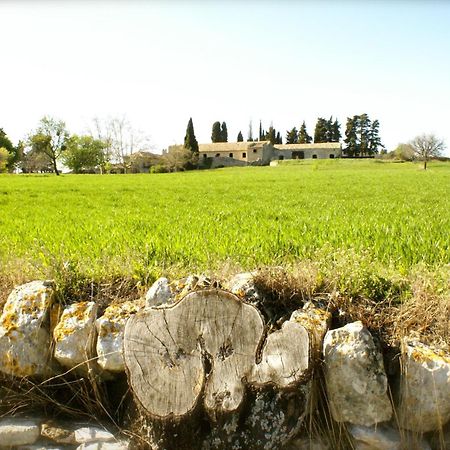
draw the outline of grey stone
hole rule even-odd
[[[403,369],[397,395],[400,400],[397,410],[401,426],[415,432],[425,432],[442,429],[450,419],[450,357],[439,351],[418,342],[414,343],[403,341],[402,352]]]
[[[339,422],[348,422],[358,425],[370,426],[380,422],[388,421],[392,415],[392,408],[387,393],[388,385],[381,354],[376,347],[369,331],[358,321],[334,330],[328,331],[324,339],[323,351],[325,363],[325,373],[326,387],[331,411],[334,419]]]
[[[172,294],[168,278],[162,277],[155,281],[148,291],[145,298],[147,307],[151,307],[156,306],[170,302],[173,294]]]
[[[10,418],[5,419],[0,419],[0,442],[2,446],[17,446],[34,444],[38,439],[40,435],[40,425],[38,421],[28,419]]]
[[[356,425],[350,425],[348,430],[355,440],[355,449],[380,450],[400,450],[402,447],[401,436],[398,431],[390,427],[381,425],[368,427]]]
[[[251,303],[255,304],[259,302],[261,298],[261,296],[254,282],[254,273],[250,272],[245,272],[234,275],[228,282],[227,287],[229,291],[241,298]]]
[[[106,442],[115,441],[114,435],[108,431],[102,428],[96,427],[82,427],[75,430],[75,441],[78,443],[85,443]]]

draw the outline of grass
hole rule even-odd
[[[314,259],[350,249],[371,259],[404,272],[419,263],[429,266],[441,266],[450,263],[450,207],[450,164],[434,163],[426,172],[411,164],[378,164],[374,161],[345,161],[333,160],[259,168],[240,168],[171,174],[110,176],[85,175],[47,176],[0,176],[0,260],[2,273],[19,270],[34,276],[52,276],[54,271],[69,267],[88,277],[99,279],[111,276],[145,278],[145,274],[176,268],[180,271],[216,269],[228,262],[249,268],[303,259]]]

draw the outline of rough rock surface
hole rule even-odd
[[[77,441],[75,439],[75,435],[73,430],[68,428],[52,424],[47,422],[42,424],[41,429],[41,436],[54,442],[60,444],[77,444]]]
[[[96,317],[97,309],[95,302],[79,302],[69,306],[64,310],[60,320],[53,332],[55,347],[54,355],[56,360],[64,366],[71,368],[78,366],[92,357],[91,349],[95,335],[94,330],[94,322]]]
[[[83,427],[79,428],[74,431],[75,441],[78,443],[103,442],[110,442],[115,441],[114,435],[110,432],[103,428],[88,426],[90,427]]]
[[[50,356],[50,337],[48,329],[48,318],[54,292],[51,283],[43,281],[34,281],[13,289],[5,304],[0,320],[0,371],[10,375],[19,376],[46,376],[51,372],[49,364]]]
[[[122,372],[125,370],[123,358],[123,335],[126,322],[131,315],[142,309],[142,305],[136,301],[128,301],[122,303],[108,306],[101,317],[96,320],[97,336],[98,334],[96,348],[98,358],[97,362],[103,369],[112,372]]]
[[[161,277],[155,281],[148,291],[145,298],[146,304],[147,307],[151,307],[156,306],[170,302],[173,296],[170,285],[169,281],[166,277]]]
[[[358,321],[334,330],[328,331],[324,340],[323,351],[326,368],[325,373],[326,387],[331,410],[334,419],[339,422],[348,422],[358,425],[370,426],[379,422],[388,421],[392,415],[392,408],[387,393],[388,385],[381,354],[376,347],[369,331]]]
[[[254,273],[250,272],[245,272],[234,275],[228,282],[226,286],[229,291],[236,295],[240,298],[245,300],[253,304],[257,304],[260,300],[261,296],[254,282]]]
[[[130,450],[129,443],[125,441],[118,442],[99,442],[85,443],[78,446],[76,450]]]
[[[355,425],[350,425],[348,430],[353,437],[355,442],[355,449],[376,450],[401,450],[401,436],[398,431],[390,427],[381,425],[368,427]]]
[[[13,419],[9,418],[7,419],[0,419],[0,445],[7,447],[12,446],[26,445],[35,443],[39,437],[40,433],[40,423],[34,420],[24,419]]]
[[[404,342],[402,353],[402,372],[399,393],[400,402],[398,408],[399,419],[402,427],[417,432],[424,432],[441,429],[450,419],[450,357],[419,343],[412,343]]]

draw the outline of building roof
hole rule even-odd
[[[265,145],[271,144],[269,141],[258,141],[254,142],[226,142],[203,144],[199,144],[199,152],[222,152],[243,151],[257,148],[261,148]]]
[[[281,150],[301,150],[324,149],[341,149],[341,144],[337,142],[328,142],[326,143],[321,143],[299,144],[275,144],[275,148]]]

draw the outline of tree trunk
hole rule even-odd
[[[424,170],[428,169],[427,168],[427,160],[425,157],[424,162]]]
[[[292,388],[303,382],[309,375],[310,340],[307,332],[303,326],[295,321],[286,321],[280,329],[266,336],[263,317],[255,307],[240,300],[233,294],[219,290],[205,290],[191,293],[174,305],[167,307],[151,308],[134,315],[127,323],[124,336],[124,357],[129,383],[136,399],[147,416],[160,428],[163,423],[172,428],[174,423],[186,424],[198,415],[209,422],[213,428],[219,423],[237,419],[247,399],[253,397],[245,394],[248,389],[257,392],[270,388],[275,392],[266,399],[283,398],[283,391],[292,395]],[[251,448],[258,448],[242,430],[233,430],[234,436],[241,434]],[[291,428],[298,423],[299,416],[294,420],[290,419]],[[259,434],[254,442],[265,441]]]
[[[55,174],[58,176],[60,175],[60,173],[57,167],[57,162],[55,157],[52,157],[52,162]]]

